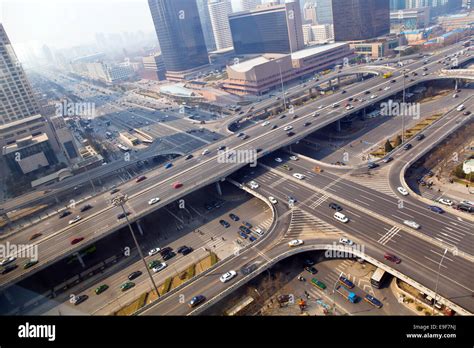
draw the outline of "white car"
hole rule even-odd
[[[371,95],[370,99],[374,99],[378,97],[378,96],[374,94],[375,95]]]
[[[163,263],[161,263],[157,266],[152,269],[154,273],[156,273],[162,270],[167,267],[167,265],[164,261]]]
[[[150,250],[148,254],[150,256],[152,256],[158,253],[161,249],[159,248],[154,248]]]
[[[305,243],[301,240],[297,239],[295,240],[293,240],[288,243],[289,247],[294,247],[299,246],[304,244]]]
[[[10,257],[2,259],[0,262],[0,266],[4,266],[10,263],[15,261],[17,257],[11,256]]]
[[[340,238],[339,241],[339,243],[345,245],[350,246],[354,245],[354,242],[352,240],[345,238]]]
[[[398,187],[397,189],[399,193],[403,195],[403,196],[407,196],[408,195],[408,191],[403,187]]]
[[[275,161],[279,163],[282,163],[284,161],[280,158],[275,158]]]
[[[321,105],[317,107],[319,108],[317,109],[321,109],[325,106]]]
[[[293,129],[293,127],[292,126],[288,126],[284,128],[284,131],[289,131]]]
[[[277,198],[276,200],[273,196],[269,196],[268,198],[269,200],[272,204],[276,204],[278,203]]]
[[[352,105],[348,105],[346,108],[346,110],[350,110],[354,108]]]
[[[261,236],[265,233],[264,232],[261,228],[257,227],[256,227],[254,231],[256,233]]]
[[[302,180],[306,177],[305,176],[299,173],[294,173],[293,176],[294,177],[300,180]]]
[[[232,270],[227,272],[220,277],[220,281],[223,283],[225,283],[232,279],[233,278],[237,275],[236,271]]]
[[[349,218],[345,215],[340,212],[336,212],[334,215],[334,218],[339,221],[343,223],[347,223],[349,220]]]
[[[259,188],[259,186],[257,182],[253,181],[252,180],[249,184],[249,185],[251,189],[255,189]]]
[[[404,220],[404,224],[414,229],[419,229],[420,227],[420,225],[414,221],[408,220]]]
[[[437,201],[440,203],[447,206],[452,206],[453,204],[454,203],[450,200],[445,198],[441,198]]]
[[[290,160],[297,161],[300,159],[296,156],[290,156],[290,158],[289,156]]]
[[[266,121],[262,123],[262,126],[266,126],[270,124],[270,122],[268,121]]]
[[[338,103],[333,103],[332,106],[332,108],[336,108],[340,106],[339,105]]]
[[[156,197],[151,199],[148,201],[149,206],[150,205],[152,205],[158,203],[160,200],[160,198]]]
[[[81,217],[80,216],[76,216],[76,217],[72,219],[67,223],[70,225],[75,223],[79,221],[80,219],[81,221]]]
[[[391,88],[392,87],[388,86],[384,88],[384,91],[387,91],[391,89]]]
[[[203,156],[209,154],[210,151],[207,149],[205,149],[202,153]]]

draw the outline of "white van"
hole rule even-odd
[[[343,223],[347,223],[349,220],[349,218],[340,212],[336,212],[334,215],[334,218],[339,221]]]
[[[456,110],[459,111],[463,111],[465,108],[466,107],[462,104],[463,105],[458,106]]]

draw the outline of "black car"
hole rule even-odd
[[[67,210],[64,211],[59,214],[59,218],[63,218],[71,214],[71,212]]]
[[[384,164],[385,163],[388,163],[392,161],[393,161],[393,157],[387,157],[383,159]]]
[[[223,220],[220,220],[219,222],[222,226],[226,228],[230,227],[230,225],[227,221]]]
[[[412,148],[413,146],[412,145],[408,143],[409,144],[405,144],[403,148],[403,149],[407,151],[408,150]]]
[[[391,79],[391,83],[396,83],[396,80],[394,78],[392,81]]]
[[[310,267],[314,265],[315,263],[315,261],[311,259],[305,259],[304,262],[304,266],[306,267]]]
[[[172,251],[169,252],[162,256],[163,260],[165,261],[170,259],[176,255],[177,254]]]
[[[352,102],[354,100],[351,96],[349,99],[348,97],[348,102]]]
[[[120,191],[120,189],[116,188],[112,190],[111,189],[110,194],[114,194]]]
[[[228,215],[230,216],[229,217],[234,221],[239,221],[240,218],[236,215],[232,213]]]
[[[318,273],[316,272],[318,272],[316,268],[309,266],[311,267],[304,267],[306,268],[304,269],[313,275]]]
[[[189,248],[185,245],[182,246],[177,249],[178,254],[179,253],[183,253],[181,252],[186,249],[187,248]]]
[[[465,116],[467,116],[471,114],[471,112],[469,111],[464,111],[463,114]]]
[[[287,131],[287,136],[290,137],[295,135],[295,133],[291,131],[289,131],[288,133]]]
[[[379,164],[372,162],[371,161],[368,165],[368,169],[373,169],[379,167]]]
[[[287,116],[283,114],[283,115],[280,116],[279,119],[283,119]]]
[[[142,276],[142,272],[140,271],[136,271],[132,272],[131,274],[129,274],[128,278],[129,280],[133,280],[140,276],[141,274]]]
[[[310,123],[312,122],[306,122],[305,124],[304,122],[304,127],[306,127],[312,124]]]
[[[330,208],[335,210],[338,211],[342,211],[343,209],[339,204],[335,203],[330,203],[329,206]]]
[[[80,209],[80,212],[84,212],[88,210],[92,209],[92,205],[88,204],[84,206]]]
[[[6,266],[1,270],[0,274],[1,273],[3,275],[8,273],[12,271],[18,267],[16,264],[11,264]]]
[[[226,146],[222,145],[224,146],[220,146],[218,149],[218,151],[222,151],[226,149]]]
[[[260,148],[257,148],[256,151],[256,153],[259,153],[264,150]]]
[[[363,93],[366,95],[367,95],[371,93],[371,92],[372,91],[368,90]]]
[[[457,209],[465,212],[472,213],[474,212],[474,207],[470,205],[466,204],[463,204],[461,203],[457,205],[456,208]]]
[[[194,155],[190,154],[188,155],[183,159],[188,160],[190,159],[194,157],[192,156]]]
[[[273,130],[279,127],[277,126],[279,125],[273,125],[271,128],[271,130]]]
[[[181,254],[184,255],[186,255],[192,252],[193,250],[194,249],[190,247],[186,247],[186,248],[182,250]]]
[[[346,90],[342,90],[341,93],[342,94],[344,94],[348,92]]]
[[[125,218],[125,217],[130,215],[130,212],[124,212],[126,213],[121,213],[117,215],[117,219],[120,219],[118,220]]]
[[[296,113],[293,117],[293,119],[297,119],[299,117]]]
[[[161,256],[163,256],[169,253],[173,250],[172,248],[168,246],[169,247],[166,247],[162,248],[159,252]]]

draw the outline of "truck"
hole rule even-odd
[[[337,285],[339,286],[336,286],[336,292],[337,292],[345,298],[352,303],[356,303],[358,299],[358,296],[354,293],[350,291],[345,287],[341,285]]]

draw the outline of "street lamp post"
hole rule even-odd
[[[438,288],[439,278],[440,274],[441,266],[448,249],[446,248],[441,259],[439,263],[437,277],[435,288],[435,296],[433,302],[432,309],[432,313],[434,316],[434,310],[437,299],[438,293],[437,294]]]
[[[336,287],[340,277],[344,274],[342,271],[336,280],[333,287],[333,315],[336,315],[336,306],[335,299]]]
[[[150,271],[147,265],[143,254],[136,238],[134,231],[128,218],[127,212],[125,211],[124,204],[127,202],[128,198],[126,195],[119,195],[113,198],[112,199],[112,205],[116,206],[117,207],[121,207],[123,214],[124,214],[131,234],[136,247],[143,262],[148,274],[153,287],[157,294],[157,295],[159,299],[160,295],[158,289]]]
[[[282,97],[284,106],[284,110],[286,111],[286,99],[285,95],[283,79],[282,74],[281,66],[279,60],[278,62],[280,77],[282,93]]]

